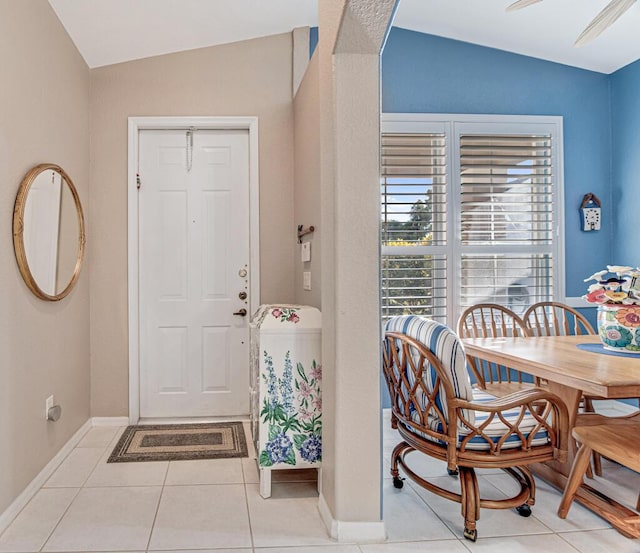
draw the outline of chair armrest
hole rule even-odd
[[[493,420],[499,419],[506,427],[512,429],[505,435],[520,434],[519,426],[526,414],[535,420],[537,429],[546,429],[553,437],[553,442],[557,451],[558,460],[565,461],[568,451],[568,441],[569,417],[566,405],[557,395],[545,390],[534,388],[519,391],[491,401],[479,403],[456,398],[452,400],[451,406],[459,423],[471,431],[471,435],[485,436],[485,430]],[[473,424],[462,416],[463,410],[488,413],[488,418],[480,424]],[[520,412],[513,422],[509,422],[503,413],[518,408]],[[497,443],[497,451],[501,449],[502,441]]]
[[[455,407],[477,411],[492,412],[498,412],[539,402],[546,401],[556,406],[560,412],[564,413],[567,424],[568,422],[568,411],[566,406],[560,397],[548,391],[536,388],[521,390],[502,397],[496,397],[494,401],[479,403],[471,402],[458,398],[453,400]]]

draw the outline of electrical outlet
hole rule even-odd
[[[54,406],[54,396],[52,395],[46,399],[45,415],[45,419],[49,420],[48,419],[48,417],[49,409]]]
[[[309,272],[305,271],[304,273],[303,271],[303,289],[306,290],[311,290],[311,272]]]

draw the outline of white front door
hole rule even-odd
[[[246,415],[249,410],[249,312],[245,316],[236,313],[249,309],[249,133],[245,130],[197,130],[190,132],[183,130],[142,130],[139,134],[139,293],[140,417],[209,417]]]

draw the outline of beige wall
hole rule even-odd
[[[321,245],[322,229],[320,223],[320,118],[318,56],[314,56],[309,64],[294,101],[294,150],[295,154],[294,167],[295,196],[294,217],[296,225],[302,224],[306,228],[312,225],[316,228],[314,233],[303,237],[303,241],[311,243],[311,261],[303,263],[301,259],[301,246],[297,245],[294,259],[295,277],[295,303],[321,307],[320,295]],[[311,291],[303,290],[303,271],[311,271]]]
[[[92,199],[90,240],[93,245],[90,253],[91,287],[91,407],[93,416],[120,416],[128,414],[127,198],[127,117],[132,116],[259,116],[261,303],[293,302],[295,298],[293,262],[296,240],[293,216],[293,152],[292,43],[291,34],[283,34],[248,41],[144,59],[91,70],[91,193]]]
[[[88,204],[89,154],[89,71],[46,0],[1,1],[0,6],[0,66],[2,70],[2,85],[0,89],[0,250],[0,511],[1,514],[89,417],[89,273],[85,265],[75,289],[61,302],[45,302],[32,295],[23,282],[15,261],[11,233],[12,212],[16,193],[24,174],[35,164],[49,162],[61,165],[73,180],[85,208]],[[44,417],[46,397],[53,394],[62,407],[62,418],[56,423],[47,422]]]

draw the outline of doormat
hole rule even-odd
[[[127,427],[110,456],[107,462],[165,461],[247,457],[247,446],[242,422],[229,422],[227,423],[206,423],[166,425],[140,425]]]

